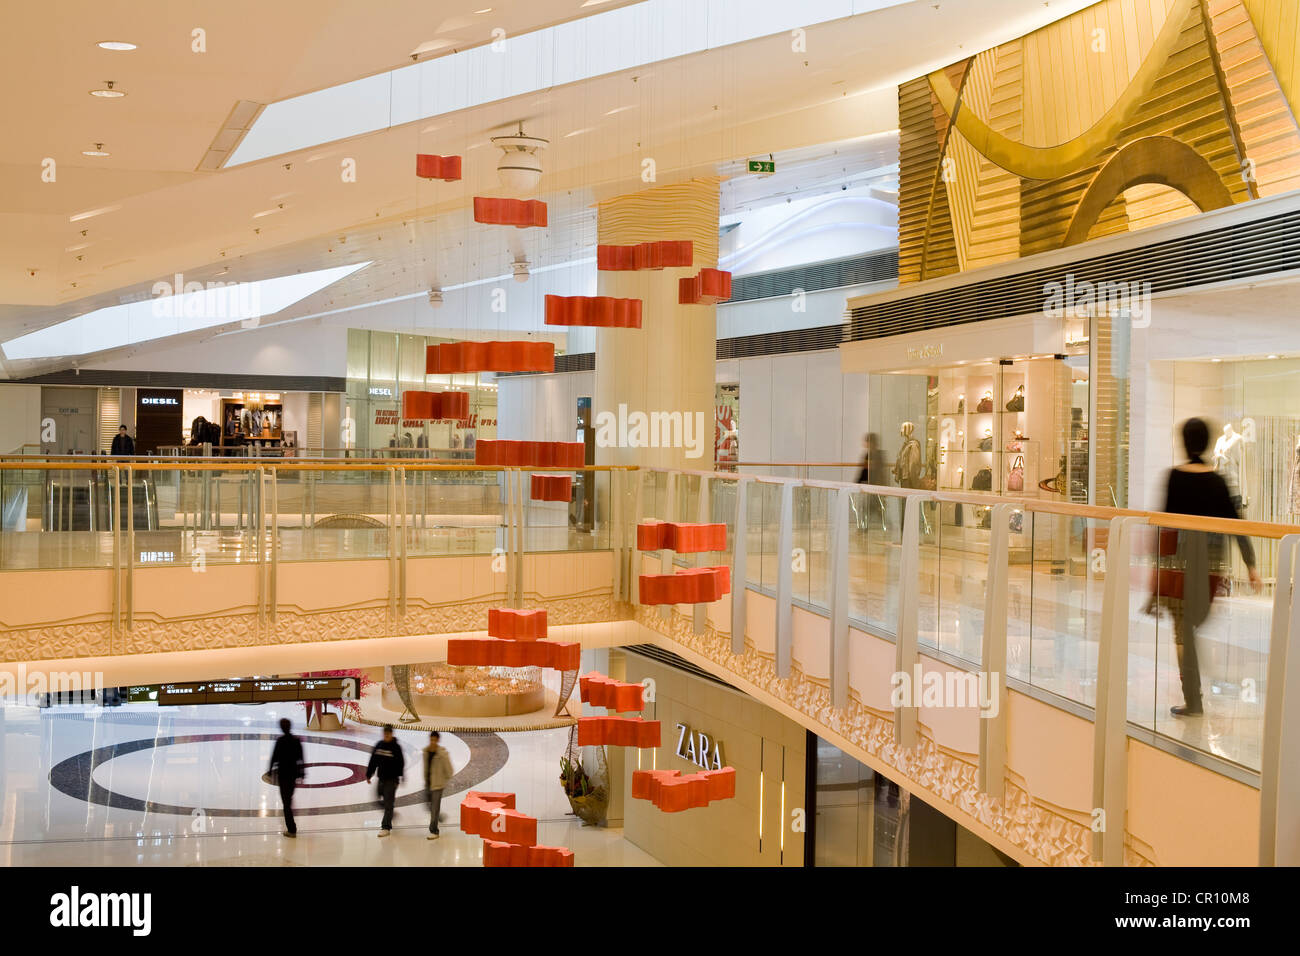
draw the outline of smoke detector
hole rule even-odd
[[[440,287],[432,287],[428,293],[428,299],[429,305],[433,308],[439,308],[443,303],[443,292]]]
[[[521,194],[535,191],[540,183],[541,173],[541,162],[538,153],[549,145],[549,140],[526,135],[520,122],[517,134],[492,137],[490,141],[504,152],[497,167],[502,186],[511,193]]]
[[[527,281],[530,275],[529,268],[530,264],[527,258],[520,258],[512,263],[513,276],[516,281],[522,283]]]

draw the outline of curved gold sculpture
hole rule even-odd
[[[1117,141],[1123,128],[1139,105],[1148,95],[1179,41],[1186,20],[1197,0],[1175,0],[1151,49],[1127,87],[1101,118],[1086,131],[1066,142],[1050,147],[1032,147],[997,133],[972,111],[962,108],[959,94],[943,70],[936,71],[927,77],[931,90],[960,133],[984,156],[1001,167],[1026,179],[1049,180],[1070,174],[1087,165],[1104,149]]]
[[[1075,210],[1062,245],[1068,246],[1083,242],[1109,203],[1130,187],[1148,183],[1156,183],[1180,190],[1203,212],[1233,205],[1232,195],[1207,160],[1189,145],[1169,136],[1149,136],[1130,142],[1109,158],[1088,186]]]

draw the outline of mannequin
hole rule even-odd
[[[914,424],[908,420],[900,424],[900,434],[903,439],[893,470],[896,483],[899,487],[916,488],[920,486],[922,466],[922,453],[920,442],[913,436]]]
[[[1232,424],[1228,423],[1224,426],[1222,436],[1215,442],[1213,467],[1224,479],[1228,486],[1231,499],[1239,512],[1244,502],[1248,504],[1245,494],[1245,490],[1240,481],[1242,473],[1240,459],[1243,436],[1236,432]]]

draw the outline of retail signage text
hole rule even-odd
[[[170,397],[142,397],[139,404],[146,405],[173,406],[179,405],[178,399]]]
[[[368,390],[368,394],[372,396],[392,397],[393,393],[391,388],[385,387],[370,387]]]
[[[938,344],[916,347],[907,348],[906,355],[908,361],[938,358],[942,356],[944,352],[944,347],[942,343]]]
[[[678,722],[677,727],[679,734],[676,751],[678,756],[706,770],[720,770],[724,766],[720,741],[710,739],[708,735],[702,732],[696,733],[686,724]]]

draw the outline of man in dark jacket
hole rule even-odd
[[[135,453],[133,439],[129,436],[126,425],[120,425],[117,435],[114,438],[111,445],[111,455],[116,456],[133,456]]]
[[[402,749],[395,738],[392,725],[384,725],[383,736],[373,749],[366,773],[367,784],[377,773],[379,795],[383,810],[383,814],[379,838],[391,835],[393,813],[397,787],[404,774],[404,758]]]
[[[298,738],[290,733],[291,722],[286,718],[280,720],[279,724],[283,735],[277,739],[272,752],[269,773],[278,784],[281,794],[286,828],[282,835],[291,838],[296,837],[296,827],[292,810],[292,800],[294,791],[298,783],[305,775],[302,745]]]

